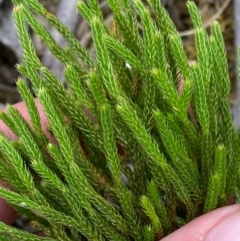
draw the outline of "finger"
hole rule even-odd
[[[0,221],[10,225],[16,220],[18,216],[15,210],[9,205],[7,203],[4,199],[0,198]],[[7,188],[9,188],[9,187],[5,182],[1,181],[0,182],[0,186]]]
[[[1,221],[7,224],[11,224],[16,220],[18,216],[14,209],[9,206],[6,202],[6,201],[1,198],[0,199],[0,221]],[[39,115],[40,115],[42,127],[43,131],[50,140],[53,141],[53,137],[51,136],[47,130],[47,124],[48,126],[47,118],[41,105],[37,99],[35,100],[36,104],[39,111]],[[13,105],[21,114],[26,121],[30,124],[30,118],[27,111],[26,106],[23,102],[22,102],[14,105]],[[0,131],[4,133],[10,140],[14,140],[17,138],[9,128],[1,121],[0,122]],[[0,182],[0,186],[12,189],[5,182],[1,181]]]
[[[231,206],[220,208],[204,215],[198,218],[164,238],[160,241],[220,241],[226,241],[230,240],[232,241],[239,240],[240,234],[240,205],[231,205]],[[235,235],[239,235],[235,237],[239,238],[234,240]]]
[[[216,226],[207,234],[205,239],[203,240],[206,241],[229,241],[227,240],[235,241],[239,241],[240,239],[240,209],[238,209],[231,214]]]
[[[35,102],[40,116],[42,128],[43,131],[50,141],[52,141],[54,140],[52,136],[50,134],[47,129],[48,125],[48,122],[47,117],[43,109],[43,108],[38,99],[35,99]],[[31,126],[30,116],[29,115],[26,106],[24,102],[21,102],[14,105],[12,106],[15,107],[17,109],[22,116],[28,123]],[[15,140],[16,138],[15,136],[9,128],[2,122],[0,122],[0,130],[3,131],[6,136],[11,140]]]

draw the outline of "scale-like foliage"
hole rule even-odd
[[[23,52],[23,63],[17,67],[20,73],[30,80],[37,100],[21,77],[16,84],[28,111],[31,124],[27,122],[13,106],[8,106],[0,117],[19,139],[12,141],[0,133],[0,177],[11,185],[14,191],[0,187],[0,197],[4,198],[20,213],[25,215],[48,236],[43,238],[21,231],[0,223],[0,240],[59,240],[63,241],[92,240],[151,241],[160,239],[200,215],[227,204],[229,198],[235,195],[237,202],[240,196],[239,175],[240,160],[239,156],[240,136],[234,127],[228,98],[230,87],[224,44],[218,22],[213,22],[210,35],[205,30],[195,4],[189,0],[187,6],[194,26],[197,54],[197,59],[192,64],[188,63],[181,39],[172,21],[159,0],[148,0],[148,6],[139,0],[107,0],[114,17],[111,26],[104,26],[102,13],[97,0],[78,1],[76,8],[90,26],[96,54],[92,56],[79,43],[72,33],[53,15],[49,13],[37,0],[13,0],[14,6],[13,13]],[[67,88],[61,84],[51,71],[42,65],[35,52],[28,30],[27,23],[39,35],[53,53],[64,65],[64,74]],[[48,31],[37,21],[36,14],[45,17],[53,27],[59,31],[68,43],[68,48],[63,48],[57,44]],[[41,103],[48,120],[48,134],[43,132],[37,101]],[[137,28],[141,23],[141,31]]]

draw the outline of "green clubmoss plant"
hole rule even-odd
[[[39,237],[0,223],[0,240],[20,240],[77,241],[81,240],[102,241],[151,241],[160,239],[199,216],[212,210],[228,204],[229,197],[239,201],[240,187],[239,167],[240,163],[240,136],[233,123],[229,101],[230,83],[224,43],[219,24],[213,21],[209,34],[205,29],[195,4],[189,0],[187,5],[195,30],[195,38],[197,57],[195,61],[189,64],[181,39],[176,28],[159,0],[148,0],[145,6],[141,0],[107,0],[113,14],[112,26],[104,26],[103,15],[96,0],[79,1],[76,7],[90,27],[95,50],[94,56],[82,47],[74,36],[55,16],[51,14],[36,0],[13,0],[14,6],[13,13],[23,53],[23,62],[16,67],[23,76],[17,82],[18,89],[26,105],[31,121],[30,125],[14,107],[9,105],[0,117],[19,139],[12,141],[8,140],[4,134],[0,134],[0,177],[12,186],[12,191],[0,186],[0,195],[21,214],[27,216],[33,224],[45,233],[47,237]],[[39,60],[28,32],[28,25],[38,34],[52,52],[64,65],[65,87]],[[67,48],[62,48],[38,21],[35,15],[40,15],[47,19],[51,25],[59,31],[68,43]],[[48,119],[48,130],[56,141],[51,142],[43,131],[40,117],[34,97],[37,97],[44,109]],[[23,78],[29,78],[34,91],[33,95]],[[137,27],[140,22],[142,31]]]

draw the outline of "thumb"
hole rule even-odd
[[[160,241],[240,241],[240,205],[232,205],[226,207],[220,208],[204,215],[198,218],[164,238]]]

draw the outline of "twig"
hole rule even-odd
[[[212,23],[214,21],[219,18],[226,9],[230,3],[232,1],[230,0],[225,0],[225,1],[219,9],[209,20],[204,23],[204,28],[208,28]],[[187,36],[192,35],[197,31],[193,29],[190,30],[179,32],[180,36],[183,37]]]

